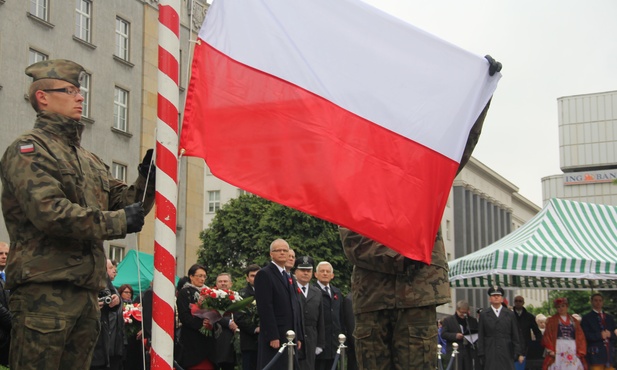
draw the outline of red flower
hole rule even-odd
[[[229,296],[228,296],[230,300],[233,300],[231,301],[235,300],[235,296],[233,294],[229,294]]]
[[[290,285],[293,283],[292,278],[289,278],[288,280]]]
[[[302,293],[301,289],[298,287],[297,290],[298,293]]]
[[[334,300],[338,300],[338,298],[337,294],[334,294],[333,297]]]

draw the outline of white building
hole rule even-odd
[[[617,205],[617,187],[614,183],[617,179],[617,91],[563,97],[558,99],[559,111],[559,117],[560,168],[564,173],[542,178],[543,203],[554,197],[577,201],[610,205]]]

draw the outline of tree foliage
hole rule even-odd
[[[200,237],[203,243],[198,252],[198,262],[208,266],[208,285],[214,285],[215,276],[222,272],[230,272],[234,280],[234,289],[238,289],[244,285],[243,270],[247,265],[254,263],[263,266],[269,262],[269,245],[274,239],[283,238],[288,242],[298,258],[305,255],[312,256],[316,264],[321,261],[328,261],[333,265],[335,277],[332,283],[345,292],[349,291],[350,279],[352,267],[344,255],[336,225],[254,195],[242,195],[224,205],[216,214],[209,228],[202,231]]]

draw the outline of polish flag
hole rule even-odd
[[[215,176],[252,193],[348,228],[382,243],[412,259],[430,262],[435,237],[470,129],[494,92],[500,75],[489,76],[487,61],[357,0],[321,0],[301,1],[279,0],[215,0],[208,12],[195,49],[180,142],[185,155],[203,157]]]

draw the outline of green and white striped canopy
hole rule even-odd
[[[478,251],[450,262],[449,278],[452,287],[488,287],[496,284],[505,287],[575,289],[617,289],[617,207],[564,200],[554,198],[534,217],[514,232]]]

